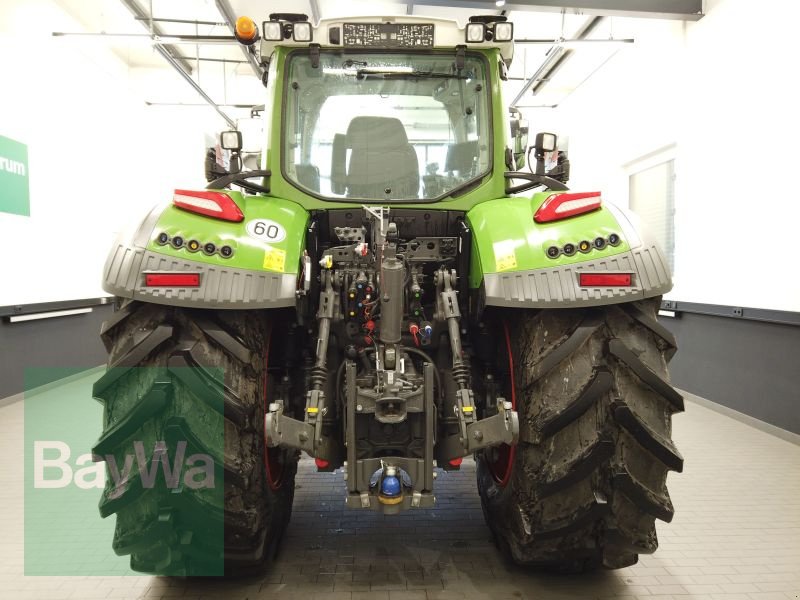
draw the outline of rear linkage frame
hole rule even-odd
[[[441,263],[432,276],[436,304],[431,324],[410,315],[409,307],[420,294],[423,261],[430,264],[441,257],[419,246],[432,247],[428,238],[419,238],[407,245],[405,254],[398,252],[398,228],[389,218],[391,208],[363,206],[367,228],[337,228],[338,238],[348,244],[327,249],[321,259],[319,306],[316,314],[317,334],[314,361],[308,380],[303,421],[285,414],[289,400],[285,385],[270,404],[264,421],[268,448],[280,446],[301,450],[323,462],[337,459],[344,444],[347,506],[394,513],[406,508],[433,507],[434,456],[456,459],[493,446],[516,443],[519,431],[518,416],[504,397],[496,398],[496,413],[479,420],[471,384],[471,370],[462,348],[459,305],[456,288],[458,274]],[[452,364],[448,366],[455,398],[449,401],[458,430],[437,440],[437,396],[442,402],[447,392],[434,360],[420,348],[401,343],[404,322],[417,340],[430,341],[433,332],[446,333]],[[408,421],[409,430],[417,432],[413,451],[382,454],[369,451],[368,435],[375,427],[403,425]],[[351,332],[359,329],[352,322],[361,318],[362,304],[365,316],[359,324],[365,334],[361,347],[349,346],[333,381],[329,381],[329,345],[333,328],[345,321]],[[341,429],[328,426],[335,411],[343,421]],[[422,363],[419,369],[412,358]]]

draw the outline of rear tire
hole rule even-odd
[[[138,461],[134,461],[129,483],[119,492],[110,473],[99,505],[102,517],[117,514],[113,548],[118,555],[130,555],[133,570],[162,575],[218,575],[257,572],[274,554],[291,514],[298,454],[288,451],[266,450],[264,435],[265,406],[275,381],[266,368],[273,330],[279,322],[264,311],[205,311],[128,301],[103,325],[102,338],[110,354],[107,373],[95,384],[94,394],[104,405],[104,431],[93,452],[108,463],[111,455],[121,470],[126,456],[135,455],[134,443],[139,441],[151,466],[158,442],[164,441],[171,466],[178,441],[187,442],[185,457],[200,453],[213,459],[216,486],[211,489],[194,489],[182,479],[170,486],[160,470],[154,485],[143,485]],[[273,344],[272,357],[281,351]]]
[[[513,368],[506,395],[514,394],[520,422],[520,440],[513,452],[486,451],[478,454],[478,486],[486,520],[500,549],[518,564],[551,568],[572,573],[596,567],[619,568],[636,563],[639,554],[657,550],[655,518],[670,522],[674,513],[665,482],[669,470],[682,471],[683,460],[671,441],[671,414],[683,410],[683,398],[668,384],[667,363],[676,349],[674,338],[656,319],[660,298],[599,308],[531,311],[509,310],[500,313],[500,328],[507,329],[501,353],[507,361],[509,347]]]

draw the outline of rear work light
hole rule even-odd
[[[585,192],[583,193],[558,193],[550,195],[535,213],[534,218],[535,222],[540,223],[544,223],[558,220],[586,213],[600,208],[602,204],[601,192]]]
[[[206,191],[197,191],[176,189],[173,196],[173,204],[177,207],[195,213],[227,221],[240,222],[244,219],[243,213],[233,200],[226,194],[220,192]]]
[[[495,24],[494,29],[494,37],[495,41],[500,42],[509,42],[513,40],[513,24],[509,22],[500,22]]]
[[[478,23],[468,23],[466,29],[466,41],[470,43],[479,43],[485,41],[486,25],[480,22]]]
[[[580,287],[630,287],[632,284],[632,274],[628,273],[580,273],[579,277]]]
[[[150,287],[200,287],[200,275],[197,273],[149,273],[145,275],[145,286]]]

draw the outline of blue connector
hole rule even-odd
[[[430,323],[426,322],[424,322],[423,321],[421,330],[422,334],[425,338],[429,340],[431,338],[433,329]]]
[[[388,497],[395,497],[400,495],[401,491],[401,485],[397,476],[393,475],[387,475],[382,479],[381,486],[381,495]]]

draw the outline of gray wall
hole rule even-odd
[[[800,327],[732,318],[685,313],[676,318],[661,317],[660,321],[676,335],[679,349],[670,366],[673,385],[791,432],[800,434]]]
[[[107,354],[99,336],[102,323],[113,311],[113,304],[94,306],[92,313],[14,323],[10,323],[4,319],[0,320],[0,399],[22,392],[25,386],[24,375],[26,368],[50,368],[47,372],[38,372],[37,380],[29,383],[30,388],[74,374],[76,369],[86,369],[106,363]]]

